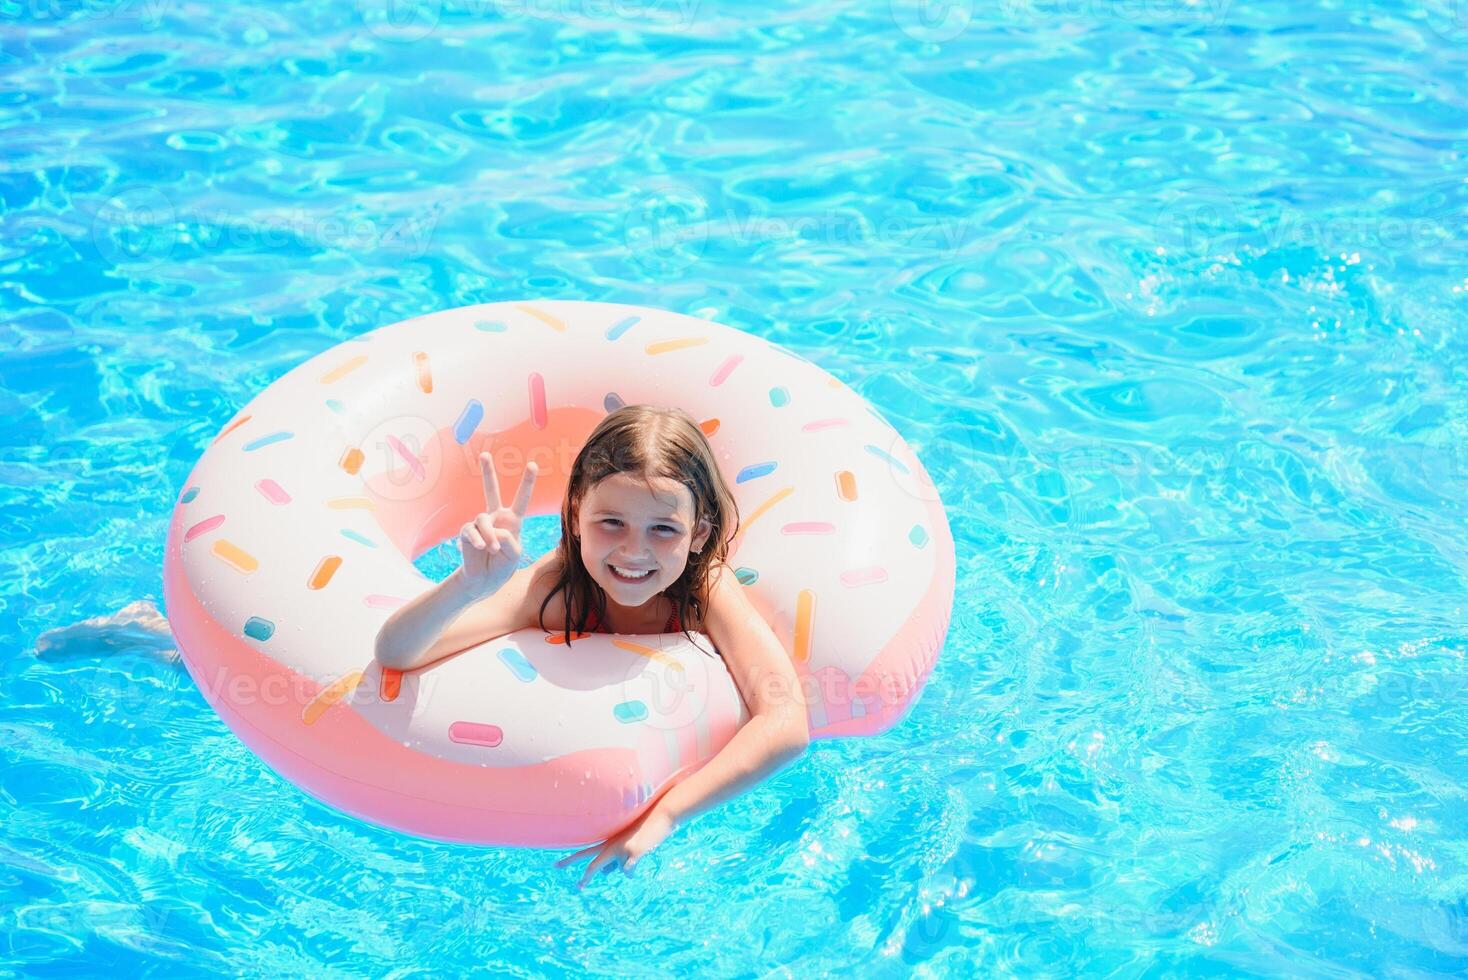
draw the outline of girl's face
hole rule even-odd
[[[667,478],[652,479],[653,494],[638,478],[619,471],[590,488],[579,505],[577,520],[583,563],[594,580],[605,590],[610,604],[623,607],[639,607],[676,582],[685,569],[690,552],[703,549],[711,529],[706,519],[693,528],[693,497],[687,486]]]

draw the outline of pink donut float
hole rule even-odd
[[[426,838],[480,844],[567,847],[603,840],[640,814],[664,789],[711,759],[749,717],[737,688],[706,637],[590,635],[567,647],[557,636],[530,629],[494,639],[410,673],[384,669],[373,660],[374,637],[391,610],[429,585],[411,561],[447,538],[483,506],[477,453],[492,452],[504,486],[515,486],[529,458],[540,466],[529,514],[558,514],[572,459],[603,414],[629,403],[678,404],[701,422],[739,505],[741,528],[729,558],[749,596],[789,652],[806,691],[812,739],[880,734],[902,718],[919,694],[946,635],[954,590],[955,554],[945,511],[925,469],[901,437],[852,390],[810,362],[755,336],[705,320],[653,309],[591,302],[535,301],[464,307],[393,324],[325,351],[271,384],[225,426],[196,464],[171,518],[164,569],[167,615],[192,678],[227,725],[273,769],[318,799],[363,819]]]

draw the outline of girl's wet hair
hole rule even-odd
[[[582,562],[577,519],[580,506],[590,488],[618,472],[643,480],[651,493],[651,480],[661,477],[681,483],[691,491],[694,509],[692,532],[696,538],[699,521],[707,520],[711,531],[701,551],[690,553],[683,574],[663,592],[675,603],[685,636],[704,629],[711,572],[724,563],[739,526],[737,504],[715,461],[713,451],[698,423],[686,412],[677,408],[637,404],[624,406],[607,415],[592,432],[573,463],[561,514],[562,533],[557,552],[560,575],[539,609],[540,627],[544,629],[544,610],[559,592],[565,609],[565,642],[571,643],[571,632],[583,632],[593,608],[601,622],[606,622],[605,594]]]

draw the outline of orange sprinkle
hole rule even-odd
[[[516,309],[539,320],[558,332],[564,332],[566,328],[565,323],[559,319],[545,312],[526,305],[517,305]]]
[[[327,500],[326,504],[329,508],[341,510],[346,509],[356,509],[375,510],[375,503],[367,497],[340,497]]]
[[[363,671],[358,670],[346,674],[318,693],[302,710],[302,720],[307,726],[315,723],[327,709],[339,702],[353,692],[364,676]]]
[[[803,589],[798,592],[795,623],[793,660],[804,663],[809,660],[816,595],[811,589]]]
[[[364,354],[352,358],[322,375],[320,379],[320,384],[331,384],[365,364],[368,359]]]
[[[228,434],[249,420],[253,416],[245,415],[231,423],[218,434],[214,440],[216,443],[222,439]]]
[[[383,668],[381,672],[379,691],[379,695],[383,701],[388,702],[395,701],[399,695],[401,687],[402,671],[390,668]]]
[[[730,546],[730,554],[737,550],[749,527],[759,518],[782,500],[794,493],[794,486],[788,486],[778,491],[753,511],[747,519],[742,521],[739,530]]]
[[[718,430],[720,426],[720,420],[717,418],[712,418],[704,421],[700,423],[700,428],[706,437],[712,437]]]
[[[837,492],[840,499],[848,501],[856,501],[858,496],[855,477],[853,473],[843,470],[836,474]]]
[[[563,633],[545,634],[545,642],[552,644],[564,644],[566,641]],[[572,640],[582,639],[588,637],[593,634],[585,632],[574,632],[570,635]]]
[[[357,474],[365,460],[365,456],[357,447],[349,447],[342,455],[339,461],[340,467],[348,473],[353,475]]]
[[[258,560],[253,556],[226,539],[220,538],[215,541],[210,552],[239,571],[246,574],[254,572],[259,566]]]
[[[330,555],[322,558],[316,567],[307,583],[308,589],[318,590],[326,586],[342,563],[340,556]]]
[[[612,644],[619,648],[665,665],[680,671],[684,670],[683,665],[671,657],[654,648],[622,639],[613,639]]]
[[[688,337],[648,344],[645,349],[646,353],[650,355],[656,355],[701,345],[708,343],[708,337]]]
[[[420,351],[413,354],[417,377],[417,382],[421,390],[425,393],[431,393],[433,389],[433,383],[428,354]]]

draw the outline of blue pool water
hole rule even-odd
[[[696,0],[375,0],[193,5],[156,0],[0,0],[0,642],[0,963],[21,972],[459,973],[796,976],[1171,975],[1444,976],[1468,971],[1468,520],[1468,8],[1462,0],[1362,4],[1051,0],[722,4]],[[558,852],[472,849],[411,839],[341,816],[276,778],[221,724],[176,660],[138,648],[36,655],[40,633],[160,593],[165,523],[194,459],[240,406],[297,363],[352,335],[433,309],[529,296],[655,305],[728,323],[787,345],[853,385],[910,440],[942,490],[959,550],[959,587],[947,649],[911,716],[883,737],[822,743],[764,785],[690,822],[643,863],[638,876],[574,887],[579,870],[551,868]],[[547,548],[556,526],[542,518],[528,546]]]

